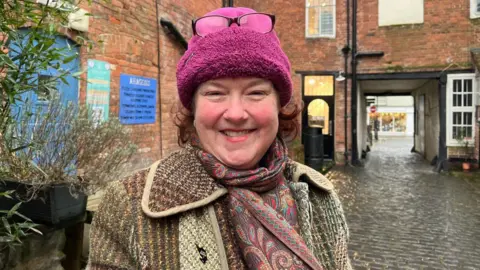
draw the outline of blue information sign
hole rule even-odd
[[[154,79],[131,75],[121,74],[120,79],[120,103],[119,116],[121,124],[142,124],[155,123],[156,117],[156,97],[157,81]]]

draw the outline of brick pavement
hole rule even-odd
[[[364,168],[336,167],[329,174],[343,202],[350,229],[350,254],[355,269],[480,269],[480,180],[466,180],[443,174],[434,173],[431,166],[418,155],[410,152],[413,142],[412,138],[393,138],[376,144],[368,155]]]

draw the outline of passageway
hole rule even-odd
[[[432,167],[418,154],[409,152],[413,145],[413,137],[393,137],[377,142],[367,157],[364,167],[337,167],[328,174],[335,186],[342,200],[350,229],[350,255],[355,269],[479,269],[480,262],[480,179],[468,180],[453,177],[447,174],[440,174],[433,172]]]

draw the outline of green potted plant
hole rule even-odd
[[[76,43],[68,41],[64,47],[55,46],[56,39],[68,28],[70,15],[77,10],[73,0],[57,1],[47,0],[38,5],[36,0],[21,1],[11,0],[0,1],[0,179],[0,192],[15,191],[14,201],[4,197],[0,198],[0,210],[5,211],[9,210],[20,202],[24,202],[16,210],[36,222],[59,226],[66,226],[68,222],[82,216],[86,206],[86,196],[98,190],[122,174],[122,169],[136,150],[130,139],[130,133],[114,116],[105,122],[97,123],[89,117],[88,108],[63,101],[61,95],[55,94],[59,84],[67,85],[69,76],[79,77],[82,72],[65,67],[78,59],[78,46],[90,46],[94,43],[82,37],[81,33],[73,33]],[[40,107],[32,97],[41,97],[47,101]]]
[[[75,218],[81,218],[86,206],[86,196],[100,190],[109,182],[120,178],[129,160],[136,151],[136,147],[131,141],[131,134],[116,118],[112,117],[107,121],[98,123],[89,116],[88,108],[71,104],[65,107],[60,97],[51,96],[47,108],[31,113],[32,104],[28,101],[22,104],[14,119],[2,135],[0,139],[0,178],[5,184],[0,184],[0,190],[17,190],[16,200],[25,202],[18,211],[37,222],[56,226],[62,223],[75,222]],[[17,202],[10,200],[0,200],[0,206],[10,208]]]
[[[467,136],[467,132],[465,128],[462,128],[456,139],[458,144],[462,151],[461,155],[462,161],[462,169],[465,171],[469,171],[471,168],[471,161],[473,157],[474,148],[474,144],[472,142],[471,144],[472,138]]]
[[[19,213],[18,210],[22,203],[16,203],[11,209],[5,210],[0,210],[0,218],[2,222],[0,222],[0,269],[9,269],[15,249],[22,245],[22,239],[32,233],[42,234],[37,228],[36,230],[37,224],[33,223],[29,218]],[[3,192],[0,192],[0,198],[13,199],[12,195],[15,191],[7,191]]]
[[[57,229],[84,216],[87,196],[104,186],[119,175],[127,161],[136,150],[130,139],[130,133],[113,117],[102,123],[93,122],[89,117],[87,108],[61,101],[60,97],[54,95],[58,84],[72,84],[70,77],[79,78],[82,73],[77,63],[79,47],[93,48],[94,42],[80,32],[69,29],[73,13],[77,12],[82,0],[2,0],[0,4],[0,269],[17,269],[19,260],[30,260],[23,255],[31,251],[32,239],[44,238],[53,240],[63,232]],[[49,105],[43,107],[43,113],[35,109],[38,104],[33,104],[32,95],[47,97]],[[56,40],[62,38],[68,41],[64,47],[57,46]],[[78,68],[74,70],[63,67],[75,64]],[[52,249],[48,246],[41,245],[40,249]],[[43,223],[48,225],[37,227],[37,223]],[[83,0],[91,4],[92,0]],[[55,238],[50,234],[55,231]],[[44,235],[40,235],[40,228]]]

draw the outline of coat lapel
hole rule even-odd
[[[143,212],[148,216],[154,218],[160,218],[169,216],[204,206],[205,206],[228,193],[227,189],[214,181],[203,168],[192,152],[186,149],[183,149],[171,155],[165,159],[157,162],[151,166],[146,181],[141,203]]]

